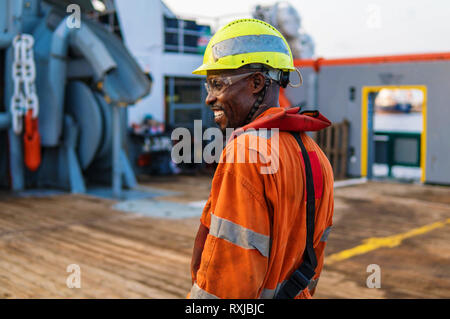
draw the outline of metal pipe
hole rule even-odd
[[[12,1],[10,0],[3,1],[0,1],[0,49],[2,49],[6,48],[11,45],[12,40],[14,36],[14,35],[11,31],[11,27],[10,25],[12,13],[11,10]]]
[[[13,38],[13,35],[9,33],[0,33],[0,49],[2,49],[6,48],[10,46]]]
[[[11,179],[11,187],[13,191],[22,191],[25,186],[22,146],[22,140],[20,136],[15,134],[11,126],[8,128],[9,153],[9,168]],[[8,27],[8,34],[10,34],[12,39],[16,34],[20,33],[22,28],[21,21],[23,1],[16,1],[10,0],[2,3],[5,14],[9,20],[6,24]],[[0,75],[5,77],[4,94],[4,104],[6,107],[6,112],[10,112],[10,107],[11,97],[13,93],[13,84],[11,74],[12,66],[14,58],[13,55],[13,49],[10,44],[6,49],[5,68],[4,75]],[[4,36],[6,40],[10,36]]]
[[[69,40],[69,36],[72,29],[68,28],[66,22],[68,18],[64,18],[60,23],[53,34],[51,40],[47,79],[48,83],[48,92],[45,92],[49,99],[44,99],[45,107],[41,111],[39,122],[41,130],[41,142],[43,146],[51,147],[59,145],[63,126],[63,114],[65,90],[67,67],[67,62],[66,58],[68,50]]]
[[[122,181],[122,174],[120,154],[122,146],[121,143],[121,136],[120,113],[120,107],[113,105],[112,108],[112,125],[113,129],[112,132],[113,136],[112,155],[112,165],[113,163],[112,172],[112,184],[113,196],[118,199],[121,197]]]
[[[64,118],[64,147],[66,154],[66,166],[63,168],[68,171],[69,177],[70,189],[72,193],[86,193],[86,189],[81,169],[77,158],[76,151],[75,151],[79,133],[78,128],[71,116],[66,115]]]
[[[43,133],[41,137],[43,146],[55,146],[59,143],[63,125],[63,110],[65,94],[65,85],[67,81],[67,71],[68,67],[67,58],[69,44],[78,48],[86,59],[90,64],[97,78],[101,78],[110,70],[118,66],[117,65],[99,38],[92,32],[88,26],[83,23],[80,28],[69,28],[66,21],[71,17],[65,17],[59,24],[52,36],[48,69],[48,80],[50,91],[48,95],[54,97],[46,105],[44,112],[49,116],[40,116],[40,123]]]
[[[10,126],[8,131],[9,149],[9,167],[11,178],[11,187],[13,191],[22,191],[25,185],[24,174],[23,160],[22,145],[22,140],[19,135],[15,134],[11,126]],[[11,97],[13,93],[13,84],[11,78],[11,74],[13,59],[13,48],[11,46],[6,50],[5,69],[4,104],[9,115]]]
[[[117,68],[117,64],[103,43],[86,24],[83,24],[81,28],[77,29],[71,34],[70,41],[70,45],[78,48],[85,58],[88,61],[94,72],[96,80],[102,80],[108,71]]]
[[[11,121],[10,114],[8,113],[0,113],[0,129],[9,129],[11,125]]]
[[[125,152],[125,150],[121,149],[120,151],[121,169],[123,173],[125,186],[129,188],[133,188],[137,186],[137,181],[131,165]]]

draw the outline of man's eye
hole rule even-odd
[[[220,90],[222,88],[223,84],[219,81],[213,81],[212,83],[212,87],[217,90]]]

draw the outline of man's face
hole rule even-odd
[[[237,70],[226,70],[219,72],[208,72],[207,79],[208,83],[212,84],[215,83],[219,86],[222,82],[226,85],[221,89],[219,89],[209,92],[205,102],[209,105],[214,113],[214,120],[223,132],[227,128],[232,128],[234,129],[242,126],[245,122],[247,116],[255,100],[252,88],[253,77],[252,74],[244,75],[245,73],[249,73],[249,71]],[[232,79],[235,78],[231,85],[225,84],[228,76]],[[221,81],[225,79],[225,83]],[[237,75],[243,75],[241,77]]]

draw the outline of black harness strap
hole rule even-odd
[[[315,202],[314,185],[312,171],[308,153],[304,145],[298,132],[290,132],[294,137],[301,148],[303,160],[305,165],[307,200],[307,214],[306,218],[307,224],[307,232],[306,245],[303,257],[303,262],[299,267],[291,276],[280,289],[274,299],[292,299],[307,287],[315,274],[315,269],[317,265],[317,261],[313,245],[315,222]]]

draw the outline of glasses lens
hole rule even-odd
[[[246,73],[232,76],[220,77],[216,77],[208,79],[207,80],[205,84],[208,94],[213,94],[211,95],[217,96],[221,94],[227,88],[241,80],[253,74],[255,72],[248,72],[250,73]]]
[[[226,84],[225,84],[223,79],[221,78],[211,78],[213,79],[208,79],[206,83],[205,84],[206,90],[207,88],[208,93],[216,96],[222,93],[222,91],[226,88]]]

